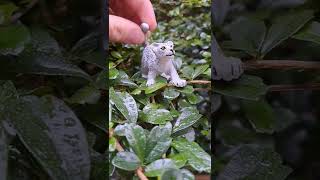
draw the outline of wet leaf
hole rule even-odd
[[[263,148],[252,145],[242,145],[234,154],[231,159],[225,167],[219,174],[218,179],[224,180],[235,179],[273,179],[284,180],[289,175],[292,170],[288,167],[283,165],[282,164],[281,158],[279,154],[270,149]]]
[[[12,123],[17,132],[17,134],[22,143],[32,155],[39,163],[53,180],[61,180],[68,179],[67,172],[61,166],[63,163],[58,153],[55,149],[56,148],[51,138],[48,133],[49,130],[45,123],[41,120],[39,116],[34,115],[30,106],[24,101],[18,98],[14,85],[8,81],[0,86],[0,111],[1,119],[5,119],[9,122]]]
[[[141,165],[140,161],[136,155],[134,153],[130,152],[125,152],[119,152],[112,160],[112,164],[116,167],[124,170],[131,171],[135,170]]]
[[[172,116],[171,115],[170,111],[169,111],[165,109],[158,109],[155,104],[148,104],[148,105],[144,107],[142,112],[141,113],[141,120],[142,120],[149,123],[154,124],[165,124],[169,121],[173,120]]]
[[[137,105],[134,99],[129,93],[125,92],[115,92],[113,88],[110,88],[109,93],[110,100],[112,101],[112,102],[122,114],[129,122],[136,123],[138,116],[138,110]]]
[[[187,162],[187,155],[184,153],[178,153],[180,154],[176,154],[169,158],[172,159],[175,163],[175,164],[178,168],[182,168]]]
[[[176,121],[173,128],[173,133],[176,133],[180,131],[184,130],[190,127],[198,121],[202,116],[203,115],[199,114],[198,110],[194,108],[184,108],[181,114]]]
[[[145,131],[142,127],[137,125],[129,124],[125,132],[125,135],[128,142],[130,146],[133,150],[136,155],[137,155],[141,162],[143,162],[145,157],[146,157],[146,151],[145,151],[147,139],[145,132]]]
[[[200,65],[196,66],[196,67],[192,75],[192,79],[198,78],[197,77],[205,72],[209,67],[209,65],[207,64],[203,65]]]
[[[210,173],[211,171],[211,159],[210,155],[206,152],[195,142],[190,142],[183,138],[178,138],[172,142],[172,146],[178,151],[181,153],[185,153],[187,157],[189,165],[199,172],[206,172]]]
[[[116,80],[116,84],[119,85],[130,87],[134,88],[137,87],[138,87],[137,84],[134,83],[125,72],[120,70],[118,76],[117,74],[117,78],[114,80]]]
[[[166,86],[168,84],[164,82],[156,82],[156,83],[150,86],[145,89],[145,94],[150,94]]]
[[[180,92],[186,94],[190,94],[194,92],[194,90],[193,86],[189,85],[188,85],[183,88],[176,89]]]
[[[56,150],[64,164],[69,179],[79,179],[88,180],[90,176],[90,157],[88,144],[85,131],[80,121],[69,107],[61,100],[52,96],[44,96],[41,98],[34,96],[27,96],[23,98],[28,106],[32,107],[32,113],[36,116],[40,118],[45,124],[48,128],[48,133],[50,137],[50,141],[52,141],[55,147],[54,149]]]
[[[179,169],[171,168],[166,170],[162,173],[162,174],[160,179],[163,180],[180,180],[180,179],[182,180],[183,176],[182,178],[182,174]]]
[[[170,122],[163,126],[156,126],[151,130],[147,140],[146,149],[146,155],[145,162],[148,163],[149,163],[155,160],[160,159],[162,155],[166,153],[170,146],[172,140],[170,137],[172,129],[172,126]]]
[[[175,169],[177,168],[174,163],[171,159],[159,159],[161,160],[157,160],[151,163],[145,167],[145,175],[148,177],[154,177],[161,176],[166,170],[171,169]]]
[[[164,98],[169,99],[167,100],[172,100],[177,98],[180,94],[181,93],[177,92],[174,88],[166,88],[164,92],[163,93]]]
[[[67,76],[80,77],[91,81],[91,77],[77,66],[69,63],[65,59],[62,54],[58,44],[45,30],[37,28],[31,28],[31,42],[26,45],[24,51],[20,53],[19,57],[15,59],[9,58],[3,58],[3,71],[10,72],[31,74],[52,75]]]
[[[181,169],[180,171],[182,174],[182,179],[185,180],[195,180],[195,177],[189,170],[185,169]]]

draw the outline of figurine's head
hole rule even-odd
[[[154,52],[155,52],[156,56],[160,58],[160,57],[173,56],[175,55],[174,46],[172,41],[168,41],[164,43],[152,43],[151,45]]]

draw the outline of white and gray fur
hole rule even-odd
[[[175,86],[179,87],[183,87],[187,85],[187,84],[186,80],[180,79],[180,78],[175,68],[173,63],[175,51],[173,50],[174,46],[172,41],[168,41],[164,43],[158,43],[146,44],[146,45],[143,51],[142,58],[141,67],[142,77],[147,78],[147,82],[146,85],[149,86],[153,85],[155,82],[155,78],[156,78],[158,74],[170,81],[169,83],[174,85]]]

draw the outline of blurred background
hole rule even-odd
[[[212,104],[213,112],[212,119],[213,123],[215,140],[213,145],[214,159],[214,175],[216,180],[229,179],[266,179],[313,180],[320,179],[320,171],[319,138],[320,134],[319,111],[320,85],[319,87],[320,31],[319,15],[320,6],[319,1],[305,0],[214,0],[212,6],[212,27],[214,36],[222,49],[223,54],[219,58],[227,62],[233,61],[231,57],[242,60],[245,72],[240,79],[228,82],[224,81],[213,81],[214,92]],[[213,58],[213,66],[218,59]]]

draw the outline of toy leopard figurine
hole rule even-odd
[[[149,45],[148,40],[149,27],[147,23],[142,23],[141,28],[146,34],[145,48],[144,48],[142,56],[141,69],[142,76],[147,79],[146,86],[152,86],[155,82],[155,78],[160,75],[170,81],[169,83],[177,87],[183,87],[187,85],[187,81],[180,78],[173,64],[174,57],[175,53],[174,49],[174,45],[172,41],[168,41],[164,43],[153,43]]]

